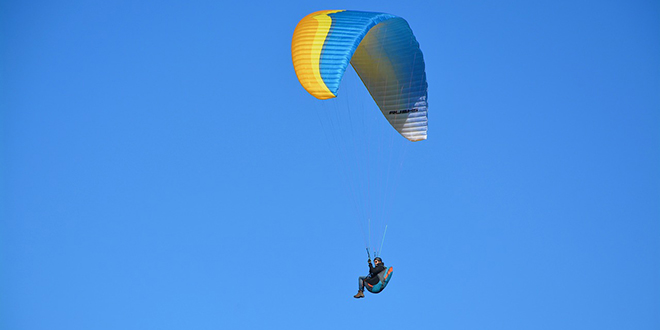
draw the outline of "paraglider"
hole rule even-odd
[[[385,288],[392,276],[393,268],[391,267],[386,268],[381,258],[379,257],[375,257],[373,266],[370,259],[368,260],[369,270],[369,276],[360,276],[358,279],[359,287],[358,292],[353,298],[364,298],[364,289],[366,288],[369,292],[376,293],[380,293]]]
[[[292,43],[292,59],[295,72],[300,83],[308,93],[320,100],[327,100],[337,97],[340,84],[350,63],[383,115],[396,132],[412,143],[427,139],[428,124],[427,107],[427,84],[424,59],[418,43],[409,25],[403,18],[384,13],[341,10],[323,10],[308,15],[299,22],[294,31]],[[369,255],[370,277],[360,277],[359,293],[354,298],[363,298],[364,288],[373,293],[379,293],[385,288],[392,276],[393,267],[385,268],[377,250],[374,256],[375,267]],[[344,167],[350,169],[365,163],[380,169],[386,167],[379,163],[374,165],[368,158],[365,162],[357,161]],[[366,152],[359,153],[358,157],[369,157],[373,145],[367,145]],[[371,223],[371,210],[360,216]],[[390,144],[381,143],[377,149],[392,149]],[[372,171],[366,174],[367,185],[371,182]],[[351,137],[347,143],[358,143],[359,139]],[[343,158],[346,153],[343,149],[338,152]],[[352,128],[351,133],[362,130]],[[387,196],[390,192],[385,191],[382,195]],[[352,185],[351,179],[346,179]]]

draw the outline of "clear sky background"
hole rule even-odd
[[[660,329],[660,3],[653,1],[302,1],[279,2],[221,1],[25,1],[0,2],[1,201],[0,210],[0,329],[337,329],[375,327],[384,329]],[[425,55],[429,89],[429,139],[409,148],[401,180],[410,190],[392,210],[383,259],[397,270],[384,293],[354,300],[357,276],[366,273],[364,245],[337,171],[338,161],[330,156],[317,112],[321,107],[298,83],[291,63],[290,42],[296,23],[307,14],[321,9],[350,9],[392,13],[408,20]]]

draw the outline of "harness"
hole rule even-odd
[[[379,281],[377,284],[373,285],[370,284],[365,281],[365,286],[368,291],[372,293],[379,293],[386,287],[388,283],[391,278],[393,271],[393,267],[389,267],[377,274],[378,279],[379,277]]]

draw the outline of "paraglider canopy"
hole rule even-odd
[[[292,58],[295,71],[302,86],[312,95],[321,100],[337,97],[340,82],[350,62],[389,123],[402,135],[410,141],[419,141],[427,138],[427,85],[424,60],[419,45],[408,24],[404,19],[390,14],[342,10],[326,10],[309,14],[299,22],[294,32],[292,43]]]

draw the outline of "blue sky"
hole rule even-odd
[[[82,2],[4,1],[0,4],[0,75],[2,203],[0,209],[0,329],[219,329],[248,328],[337,329],[352,327],[463,329],[659,329],[660,325],[660,4],[653,1],[396,1],[186,2],[86,1]],[[424,52],[429,86],[429,139],[406,149],[405,170],[398,178],[406,199],[392,207],[383,259],[397,270],[384,293],[354,300],[357,276],[366,273],[364,245],[338,168],[341,163],[330,153],[318,111],[325,109],[299,85],[291,64],[290,41],[297,22],[308,13],[321,9],[350,9],[392,13],[407,19]],[[357,90],[344,100],[365,100],[364,91]]]

